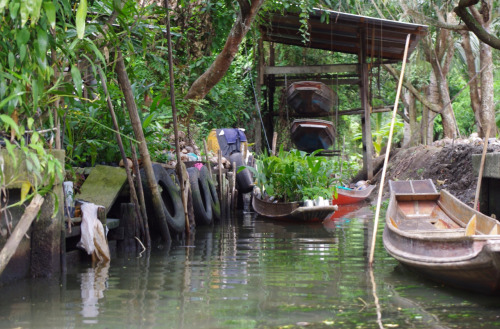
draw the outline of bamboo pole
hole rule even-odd
[[[160,231],[162,238],[165,242],[170,242],[171,238],[170,231],[167,222],[166,216],[164,212],[164,206],[153,169],[152,163],[138,112],[129,78],[126,70],[125,65],[121,51],[117,49],[118,54],[115,67],[119,84],[124,95],[125,100],[135,137],[139,142],[138,147],[143,162],[143,166],[149,188],[152,194],[152,200],[157,220],[160,224]]]
[[[139,222],[139,226],[141,238],[145,240],[150,249],[150,238],[146,234],[144,224],[144,220],[140,212],[140,207],[131,171],[128,165],[128,161],[125,153],[123,143],[119,131],[119,127],[111,100],[108,90],[106,80],[101,68],[98,65],[98,73],[100,77],[103,89],[106,99],[109,111],[112,119],[116,137],[126,173],[130,191],[132,201],[135,205],[135,210],[137,218]]]
[[[369,262],[370,268],[373,264],[373,259],[375,247],[377,233],[378,223],[380,213],[381,203],[384,185],[385,178],[387,167],[391,146],[394,129],[395,120],[402,86],[406,64],[411,35],[408,33],[406,40],[401,72],[396,95],[395,100],[392,117],[388,141],[381,178],[379,185],[379,190],[374,224],[372,238],[372,242],[370,251]]]
[[[171,39],[170,24],[169,1],[165,0],[165,6],[167,18],[167,29],[168,51],[169,72],[170,84],[170,92],[172,111],[174,129],[175,143],[176,154],[177,160],[176,171],[179,178],[180,184],[180,192],[184,210],[186,231],[188,235],[190,233],[189,216],[187,210],[187,196],[185,193],[185,181],[187,174],[182,166],[181,161],[180,148],[178,139],[179,135],[178,128],[177,111],[175,103],[174,77],[173,68],[172,42]]]
[[[136,177],[137,183],[137,192],[138,192],[140,208],[142,216],[142,223],[144,227],[145,236],[145,240],[147,249],[151,249],[151,243],[147,213],[146,209],[145,200],[142,182],[142,179],[140,175],[139,165],[136,151],[135,146],[131,140],[130,145],[133,164],[133,170]]]
[[[488,142],[489,137],[492,124],[489,124],[486,132],[485,139],[483,145],[483,150],[480,164],[478,178],[475,196],[474,203],[474,209],[477,210],[478,203],[481,185],[484,167],[485,161],[485,157],[487,152]]]

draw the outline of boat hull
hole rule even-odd
[[[391,197],[386,216],[386,224],[383,235],[384,246],[388,253],[404,265],[416,271],[437,282],[463,289],[489,294],[500,294],[500,245],[499,224],[492,218],[484,215],[465,205],[446,191],[438,193],[395,193],[391,187]],[[473,218],[475,225],[471,234],[471,226],[466,224]]]
[[[310,81],[301,81],[299,82],[295,82],[290,85],[287,90],[287,101],[290,107],[298,114],[305,116],[323,116],[330,115],[333,107],[336,102],[336,93],[322,82]]]
[[[344,205],[361,202],[370,196],[376,185],[369,185],[363,190],[356,190],[352,189],[348,190],[339,188],[337,190],[337,197],[334,196],[332,200],[332,204]]]
[[[319,222],[333,215],[338,206],[331,206],[333,205],[325,206],[301,207],[298,202],[286,203],[273,203],[262,200],[254,195],[252,199],[252,206],[255,212],[262,216],[276,220],[281,220],[297,222]]]
[[[335,140],[334,133],[333,123],[329,121],[310,119],[295,119],[291,126],[291,137],[292,141],[299,150],[311,153],[319,149],[327,150],[333,146]]]

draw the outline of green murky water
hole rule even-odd
[[[85,266],[70,270],[62,281],[36,281],[22,282],[1,288],[0,309],[0,328],[312,328],[488,328],[500,326],[500,298],[477,295],[436,285],[405,270],[386,254],[380,238],[377,244],[374,269],[372,273],[366,265],[372,228],[373,213],[368,207],[347,216],[351,216],[324,224],[298,225],[267,221],[252,214],[240,214],[235,218],[210,227],[198,228],[194,239],[185,245],[174,244],[169,248],[141,255],[115,256],[109,268],[92,268]]]

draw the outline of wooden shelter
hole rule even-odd
[[[263,48],[263,42],[260,43],[259,72],[259,90],[262,85],[266,86],[266,102],[267,116],[265,122],[265,128],[268,136],[272,136],[274,131],[273,124],[273,117],[279,114],[274,111],[274,95],[277,87],[294,81],[312,79],[329,84],[333,82],[338,85],[359,85],[361,108],[339,111],[337,115],[361,115],[361,121],[363,129],[363,152],[364,164],[369,180],[374,175],[371,160],[373,153],[373,149],[370,118],[370,113],[391,110],[391,108],[372,109],[369,99],[369,76],[371,68],[387,63],[395,63],[401,61],[403,57],[407,35],[411,35],[409,50],[409,54],[414,50],[420,38],[427,33],[427,26],[400,22],[319,9],[315,9],[309,16],[308,25],[309,38],[304,44],[304,37],[300,29],[302,24],[298,13],[272,13],[261,27],[262,41],[270,42],[270,52],[268,56],[268,63],[264,63]],[[273,43],[278,43],[358,55],[358,63],[349,63],[326,65],[288,66],[275,66],[274,51]]]

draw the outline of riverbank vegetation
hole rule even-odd
[[[482,136],[488,124],[500,122],[498,95],[493,94],[499,87],[497,64],[499,54],[469,31],[462,14],[471,16],[482,30],[494,36],[498,31],[497,3],[490,1],[386,1],[382,3],[371,1],[239,1],[178,1],[170,3],[175,99],[180,118],[180,129],[188,134],[188,138],[200,144],[212,128],[244,127],[250,141],[255,141],[254,151],[259,153],[270,146],[262,132],[260,118],[266,115],[261,106],[262,96],[256,88],[259,28],[270,12],[287,10],[298,12],[304,25],[301,38],[308,44],[307,17],[313,7],[429,25],[429,33],[418,45],[409,62],[401,101],[400,126],[394,140],[400,145],[428,144],[443,137],[453,138],[477,132]],[[66,150],[66,170],[76,166],[91,166],[97,163],[118,163],[121,157],[116,140],[116,132],[103,88],[106,81],[121,137],[135,148],[140,141],[134,131],[131,108],[136,108],[140,127],[152,161],[165,162],[167,152],[173,148],[166,137],[172,134],[172,105],[168,87],[170,83],[166,23],[167,1],[45,1],[2,0],[0,4],[0,97],[2,137],[16,144],[14,125],[24,128],[23,138],[42,143],[45,149],[56,148]],[[309,65],[356,62],[355,56],[279,44],[275,44],[273,54],[276,65]],[[374,108],[386,107],[394,102],[399,66],[386,64],[371,69],[371,103]],[[335,118],[337,129],[336,148],[359,162],[361,152],[361,124],[359,116],[340,116]],[[282,93],[275,92],[279,115],[274,119],[278,132],[278,144],[287,149],[293,148],[288,136],[290,122]],[[332,86],[339,96],[338,111],[360,107],[358,85]],[[379,153],[387,142],[389,114],[372,115],[373,143]],[[269,45],[265,42],[263,58],[268,62],[271,55]],[[129,157],[133,150],[126,146],[125,152]],[[497,133],[497,125],[493,125],[492,136]],[[39,131],[38,135],[28,135],[28,131]],[[99,77],[99,70],[103,70],[104,80]]]

